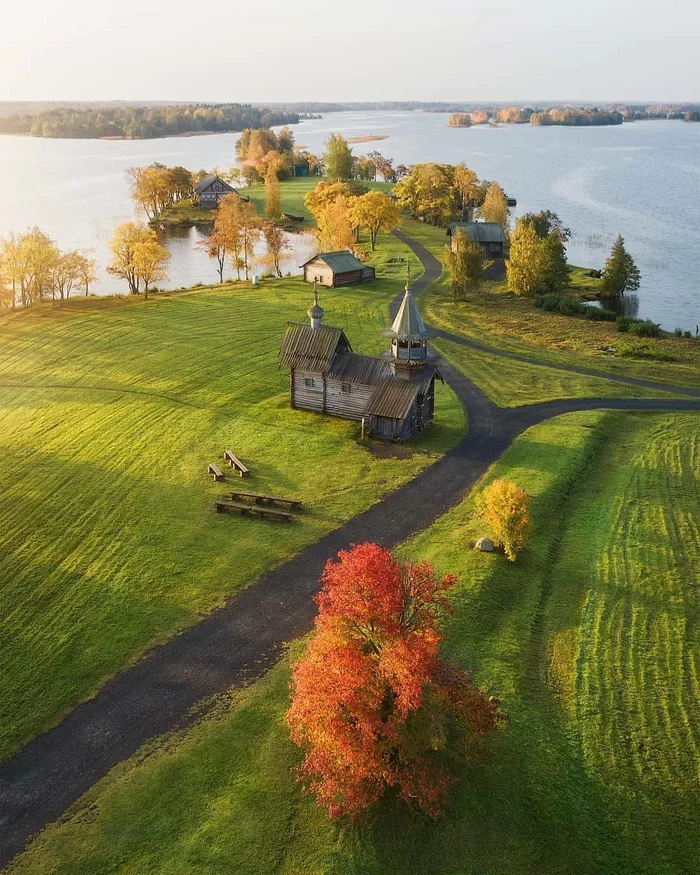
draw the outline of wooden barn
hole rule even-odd
[[[336,252],[320,253],[303,264],[304,278],[307,282],[315,282],[328,287],[337,287],[369,281],[375,279],[375,268],[362,264],[348,249]]]
[[[196,203],[200,208],[207,209],[213,209],[217,207],[221,198],[228,194],[235,193],[235,189],[219,177],[211,174],[205,177],[195,186],[194,190]]]
[[[391,328],[385,334],[391,337],[391,350],[381,358],[354,353],[343,329],[322,324],[324,310],[319,306],[316,288],[309,323],[288,322],[280,353],[280,363],[290,369],[290,399],[292,407],[353,420],[364,420],[369,435],[380,439],[404,441],[432,424],[434,412],[434,379],[442,379],[436,368],[430,364],[426,331],[408,287],[398,314]]]
[[[506,240],[504,229],[498,223],[490,222],[455,222],[448,225],[447,236],[453,241],[458,230],[462,230],[471,240],[480,244],[484,251],[485,256],[489,258],[503,258],[503,251]]]

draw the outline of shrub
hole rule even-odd
[[[681,328],[677,327],[674,332],[675,336],[680,337],[684,336],[683,335],[683,331]]]
[[[633,321],[629,316],[622,315],[617,317],[616,322],[616,326],[618,331],[622,333],[626,333],[628,332]]]
[[[693,336],[691,331],[689,330],[687,330],[683,332],[683,336],[686,338],[688,338],[692,339]]]
[[[638,337],[658,337],[660,334],[660,326],[650,320],[634,320],[630,326],[629,332]]]
[[[494,542],[503,548],[509,560],[514,562],[525,541],[530,527],[529,502],[527,494],[513,482],[498,478],[485,488],[478,500],[477,511],[489,529]]]
[[[676,360],[674,356],[667,352],[659,349],[656,345],[649,342],[632,342],[620,345],[618,349],[618,355],[624,357],[651,360],[665,362],[672,362]]]
[[[585,311],[585,318],[592,321],[603,321],[614,322],[618,318],[616,313],[614,311],[603,308],[590,306],[584,307]]]

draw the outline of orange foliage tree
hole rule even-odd
[[[482,518],[489,528],[494,541],[503,548],[509,560],[514,561],[525,542],[531,523],[529,512],[529,500],[527,494],[513,482],[498,478],[483,490],[478,502],[478,509]]]
[[[329,560],[324,571],[314,635],[293,670],[292,703],[286,715],[293,740],[306,751],[298,775],[334,819],[345,815],[356,820],[391,787],[403,801],[416,804],[427,814],[436,818],[443,808],[452,778],[439,757],[449,738],[469,746],[504,719],[495,700],[488,700],[465,672],[440,658],[438,618],[448,607],[446,592],[455,582],[454,576],[437,577],[428,563],[402,563],[376,544],[366,543],[339,553],[337,561]]]

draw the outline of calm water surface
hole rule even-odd
[[[319,153],[330,132],[342,132],[346,137],[387,134],[386,140],[353,145],[356,155],[376,149],[405,165],[419,161],[466,162],[483,178],[498,179],[519,204],[514,214],[547,208],[557,211],[573,232],[569,255],[571,262],[601,268],[615,235],[622,233],[643,274],[638,297],[639,313],[669,328],[694,328],[700,321],[700,125],[671,121],[647,121],[602,128],[540,128],[528,125],[450,129],[445,114],[410,112],[351,112],[327,114],[323,119],[304,122],[294,127],[297,143]],[[64,248],[93,248],[103,273],[95,291],[119,292],[119,284],[103,272],[108,259],[106,244],[116,224],[134,217],[125,170],[150,163],[181,164],[193,170],[233,164],[237,134],[141,141],[49,140],[0,136],[0,235],[37,224]],[[215,265],[193,244],[204,235],[195,228],[168,233],[165,243],[172,251],[168,283],[169,287],[216,281]],[[308,236],[295,236],[295,251],[284,265],[291,271],[312,252]]]

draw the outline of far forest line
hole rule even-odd
[[[55,108],[43,110],[34,114],[16,115],[0,118],[0,133],[57,138],[114,138],[143,139],[202,132],[233,132],[251,128],[259,128],[298,123],[299,114],[260,106],[228,103],[148,107],[125,106],[95,109]]]

